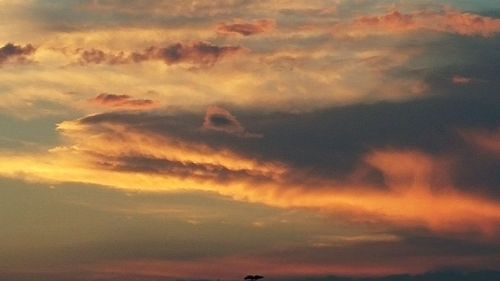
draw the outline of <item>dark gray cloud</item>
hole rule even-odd
[[[80,55],[80,64],[116,64],[139,63],[144,61],[155,60],[163,61],[165,64],[170,65],[182,63],[186,63],[198,66],[203,66],[207,67],[212,66],[225,56],[239,52],[243,49],[238,46],[220,46],[207,42],[201,41],[187,44],[183,43],[175,43],[165,47],[157,47],[153,46],[141,51],[128,53],[120,52],[114,53],[96,49],[85,50],[81,49],[77,50]]]
[[[241,50],[241,47],[235,46],[219,46],[204,42],[197,42],[192,44],[187,44],[177,43],[164,48],[151,48],[146,51],[147,56],[157,58],[162,60],[167,64],[173,64],[185,62],[209,66],[215,64],[218,60],[227,55]],[[138,57],[140,61],[141,56],[139,53]]]
[[[248,132],[232,114],[224,108],[216,106],[212,106],[208,108],[204,118],[203,127],[204,129],[213,131],[218,132],[223,132],[232,135],[240,137],[263,137],[259,134],[255,134]]]
[[[500,60],[500,54],[496,51],[500,46],[500,37],[495,37],[486,39],[474,37],[466,37],[455,35],[442,35],[438,38],[428,39],[424,42],[417,39],[406,38],[404,43],[399,44],[402,49],[421,46],[426,48],[425,52],[422,52],[416,55],[405,65],[393,68],[390,72],[391,75],[402,78],[421,77],[424,81],[430,85],[434,93],[449,94],[482,94],[486,93],[497,94],[500,89],[500,80],[497,75],[498,71],[498,65],[496,61]],[[468,84],[459,84],[453,83],[453,77],[463,77],[471,79]]]
[[[27,57],[31,55],[35,52],[36,48],[34,47],[30,44],[25,45],[25,46],[13,44],[14,43],[8,43],[1,47],[0,48],[0,65],[6,62],[11,60],[15,60],[19,62],[22,62],[27,61]]]
[[[266,114],[254,112],[234,110],[243,124],[251,131],[262,133],[262,138],[239,139],[226,134],[209,134],[198,129],[204,118],[201,114],[181,114],[174,116],[147,114],[108,113],[86,117],[80,120],[81,123],[93,126],[108,122],[127,125],[146,134],[153,134],[171,136],[187,142],[204,144],[217,149],[229,149],[251,158],[282,162],[308,173],[314,178],[320,177],[334,179],[338,181],[348,180],[353,171],[363,165],[363,157],[373,150],[382,149],[418,150],[434,155],[453,158],[455,162],[455,183],[465,188],[476,187],[472,192],[486,192],[500,196],[498,188],[499,178],[492,173],[500,161],[497,157],[480,153],[460,135],[460,130],[474,128],[493,129],[500,126],[500,112],[498,108],[500,96],[487,94],[464,95],[460,94],[455,96],[450,95],[397,103],[384,102],[367,105],[353,105],[306,113],[280,113]],[[382,184],[382,178],[379,172],[366,165],[362,180]]]
[[[357,277],[359,278],[352,277],[332,276],[320,278],[316,277],[310,277],[306,279],[302,278],[296,278],[280,279],[284,281],[306,281],[304,280],[313,281],[468,281],[472,280],[479,281],[490,281],[500,279],[500,271],[491,270],[477,271],[451,270],[438,270],[440,271],[429,272],[421,274],[410,275],[410,274],[393,275],[380,277]]]
[[[90,64],[99,64],[104,63],[115,64],[126,63],[127,59],[124,57],[123,53],[117,54],[115,54],[107,53],[101,50],[95,49],[92,49],[88,50],[77,50],[77,52],[81,52],[81,56],[80,61],[81,63]]]

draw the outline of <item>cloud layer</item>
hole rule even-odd
[[[69,139],[70,145],[53,148],[48,155],[26,156],[3,156],[10,159],[2,168],[4,176],[15,176],[20,173],[32,180],[64,182],[80,182],[113,186],[129,190],[168,191],[189,188],[194,190],[215,192],[235,199],[261,203],[284,208],[306,208],[337,215],[385,221],[403,227],[423,227],[441,234],[477,235],[489,240],[498,235],[500,220],[500,205],[488,196],[499,196],[495,188],[498,179],[490,178],[490,183],[484,182],[479,173],[462,172],[470,165],[480,165],[485,169],[493,169],[498,162],[498,157],[483,156],[470,163],[466,156],[480,148],[468,147],[466,139],[460,140],[460,131],[447,131],[439,128],[458,126],[464,128],[477,124],[499,126],[489,114],[498,114],[488,101],[464,99],[462,111],[467,112],[481,106],[484,117],[465,118],[456,111],[444,117],[438,105],[446,106],[445,100],[428,101],[416,107],[412,102],[406,105],[412,111],[400,112],[404,104],[374,105],[363,108],[369,118],[378,121],[371,124],[364,121],[354,136],[335,129],[335,124],[345,126],[347,121],[337,119],[348,111],[350,118],[365,118],[356,113],[357,107],[340,108],[310,115],[281,117],[275,122],[253,116],[253,128],[265,134],[259,138],[233,138],[248,135],[242,124],[229,112],[219,107],[210,107],[204,117],[194,115],[166,116],[151,114],[125,113],[99,114],[60,124],[59,129]],[[386,131],[382,139],[378,134],[379,124],[392,109],[400,111],[398,120],[387,120],[383,123]],[[441,118],[430,132],[425,120],[412,119],[416,117]],[[474,141],[489,149],[491,144],[475,134]],[[435,108],[435,117],[430,110],[421,111],[417,109],[428,106]],[[351,163],[337,163],[335,159],[351,159]],[[331,130],[326,130],[317,120],[322,120]],[[299,119],[303,122],[302,127],[292,124]],[[72,160],[65,159],[64,154],[73,154]],[[224,132],[210,136],[210,130]],[[301,147],[291,155],[292,147]],[[419,140],[419,134],[424,134],[426,139]],[[406,126],[408,131],[394,129]],[[89,174],[101,175],[89,179]],[[36,159],[45,159],[40,165]],[[284,129],[289,135],[281,135]],[[347,131],[357,127],[348,126]],[[449,139],[458,139],[454,144]],[[405,124],[405,117],[411,123]],[[384,109],[377,112],[379,106]]]
[[[237,279],[249,269],[272,279],[326,275],[364,275],[411,274],[448,268],[483,270],[496,269],[499,263],[500,208],[499,101],[500,21],[496,1],[402,1],[280,0],[258,1],[236,0],[193,1],[175,0],[132,0],[0,1],[0,184],[0,280],[160,280]]]

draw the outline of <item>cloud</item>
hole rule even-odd
[[[365,16],[347,24],[341,23],[334,27],[333,36],[343,36],[362,37],[377,34],[391,34],[421,30],[429,30],[437,32],[452,33],[467,36],[473,36],[492,37],[500,32],[500,19],[493,18],[455,10],[446,10],[438,12],[425,11],[405,14],[396,10],[385,15],[377,16]]]
[[[233,135],[243,137],[262,137],[262,135],[257,134],[249,133],[231,113],[225,109],[217,106],[212,106],[208,108],[204,118],[203,128],[209,130],[224,132]]]
[[[217,62],[221,58],[230,54],[233,54],[241,50],[241,47],[233,46],[218,46],[205,42],[197,42],[187,45],[180,43],[171,45],[165,48],[155,49],[150,49],[146,52],[149,53],[154,57],[162,59],[167,64],[174,64],[183,62],[187,62],[200,65],[211,66]]]
[[[111,53],[107,53],[101,50],[95,49],[85,50],[79,49],[76,51],[81,53],[80,63],[85,64],[99,64],[103,63],[112,64],[121,64],[128,63],[129,59],[125,57],[123,52],[116,54]]]
[[[119,64],[139,63],[146,61],[156,60],[163,61],[166,65],[171,65],[184,63],[192,65],[208,67],[212,66],[224,57],[240,52],[242,48],[238,46],[218,46],[207,42],[199,41],[190,44],[178,43],[172,44],[166,47],[157,47],[153,46],[139,52],[124,53],[123,51],[115,53],[102,51],[97,49],[85,50],[80,49],[76,51],[80,54],[80,64],[110,64],[112,65]]]
[[[13,140],[0,150],[0,176],[54,185],[42,201],[41,193],[22,194],[17,181],[3,192],[3,214],[15,224],[6,233],[8,237],[24,233],[14,244],[6,240],[1,258],[37,278],[36,263],[92,266],[94,261],[113,260],[117,263],[85,275],[65,269],[69,279],[188,279],[211,272],[213,278],[230,279],[249,267],[280,274],[379,274],[423,270],[444,266],[477,266],[482,268],[499,264],[500,206],[500,160],[498,152],[499,105],[497,16],[491,3],[454,3],[468,13],[450,9],[432,10],[433,3],[403,3],[387,14],[389,1],[287,1],[254,1],[238,0],[204,1],[165,0],[153,1],[18,1],[6,1],[0,18],[3,42],[27,42],[39,47],[32,55],[9,56],[4,63],[33,58],[38,64],[0,72],[0,106],[4,115],[0,130]],[[196,194],[212,194],[233,205],[193,198],[197,211],[178,205],[183,199],[164,201],[159,198],[186,191]],[[58,191],[68,189],[67,181],[94,184],[99,193],[92,193],[87,185],[53,208]],[[256,214],[253,207],[289,214],[285,219]],[[112,190],[131,203],[115,203],[107,193]],[[203,220],[217,211],[232,215],[232,221],[220,216],[210,221]],[[30,147],[12,146],[23,139],[39,143]],[[213,67],[209,71],[191,72],[184,69]],[[138,200],[134,194],[151,197],[149,202]],[[82,230],[80,235],[70,235],[74,229]],[[269,259],[248,257],[255,253]],[[253,206],[239,212],[237,206]],[[147,232],[151,225],[161,226]],[[22,122],[15,118],[33,118]]]
[[[275,26],[275,22],[271,20],[267,20],[257,20],[250,22],[244,22],[226,23],[222,24],[217,27],[217,32],[221,34],[234,34],[234,33],[246,36],[269,32],[273,30]]]
[[[106,16],[118,14],[124,16],[128,16],[127,19],[132,20],[142,16],[170,18],[185,18],[200,17],[207,21],[211,18],[216,17],[224,17],[232,11],[239,11],[256,4],[240,0],[218,0],[210,2],[201,2],[187,3],[181,0],[159,0],[154,2],[142,1],[111,0],[106,2],[84,1],[82,5],[84,11],[93,14],[95,13]]]
[[[8,43],[1,47],[0,48],[0,65],[9,61],[13,61],[14,60],[18,62],[23,62],[27,61],[27,57],[31,55],[35,52],[36,48],[34,47],[30,44],[24,45],[26,46],[16,45],[12,43]]]
[[[456,11],[453,10],[445,12],[444,16],[435,16],[430,18],[429,21],[438,20],[438,25],[435,30],[463,35],[474,36],[492,37],[493,36],[500,32],[500,19],[482,16],[474,14]]]
[[[148,99],[134,99],[128,95],[120,95],[104,93],[101,93],[89,101],[95,104],[105,107],[123,109],[149,109],[154,108],[159,106],[158,102]]]
[[[463,130],[461,133],[464,138],[469,142],[474,145],[478,148],[488,153],[500,155],[500,127],[493,130]]]
[[[455,84],[460,85],[469,84],[472,80],[472,78],[458,75],[456,75],[452,77],[452,83]]]
[[[203,115],[181,114],[175,115],[117,112],[93,115],[60,124],[58,129],[66,139],[66,145],[53,148],[47,154],[33,155],[0,155],[0,174],[7,177],[19,177],[36,181],[61,182],[71,181],[111,186],[127,190],[138,190],[159,192],[185,189],[214,192],[240,200],[293,209],[309,209],[355,221],[378,221],[404,228],[422,227],[442,235],[462,235],[490,239],[500,232],[500,206],[491,195],[495,190],[481,189],[469,181],[466,187],[456,183],[456,169],[468,165],[467,149],[451,128],[461,124],[471,125],[483,120],[476,115],[465,114],[468,107],[477,111],[478,103],[465,99],[464,104],[454,101],[454,111],[442,111],[449,106],[448,99],[392,104],[382,104],[358,107],[335,108],[330,111],[287,115],[241,115],[243,120],[265,136],[261,138],[235,138],[231,135],[245,132],[240,122],[224,108],[210,108],[205,116],[205,125],[210,130],[219,130],[226,134],[208,134],[198,128],[204,119]],[[481,112],[490,119],[490,110],[487,106]],[[480,99],[486,105],[492,106],[491,101]],[[432,128],[427,127],[429,120],[434,120]],[[422,110],[428,107],[435,111]]]
[[[80,268],[80,276],[90,276],[85,280],[94,280],[91,276],[97,276],[107,280],[122,279],[156,281],[168,279],[187,279],[193,276],[203,276],[209,280],[215,280],[223,276],[228,278],[240,275],[250,268],[267,276],[272,276],[279,280],[285,280],[344,281],[430,281],[453,280],[459,281],[478,280],[495,280],[500,275],[499,271],[474,271],[470,272],[452,271],[435,271],[428,273],[417,273],[419,269],[425,266],[432,268],[438,264],[443,264],[443,260],[434,257],[430,258],[414,259],[414,264],[405,263],[400,260],[393,260],[391,264],[380,264],[380,252],[387,252],[383,244],[373,248],[373,255],[364,255],[365,259],[373,258],[371,262],[359,262],[348,265],[341,261],[335,264],[320,262],[314,264],[301,262],[286,262],[286,258],[278,259],[235,256],[237,257],[214,259],[205,259],[185,261],[139,260],[115,261],[87,266]],[[337,252],[332,252],[329,256],[342,256],[346,251],[341,248],[336,248]],[[454,265],[460,265],[467,264],[465,259],[454,258]],[[300,253],[292,252],[287,257],[300,256]],[[364,252],[362,248],[358,248],[359,252]],[[492,268],[493,262],[489,262],[490,268]],[[214,268],[221,269],[214,272]],[[314,256],[314,253],[307,253]]]

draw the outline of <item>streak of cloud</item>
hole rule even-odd
[[[469,77],[459,76],[461,75],[456,75],[452,77],[452,83],[455,84],[459,85],[463,85],[471,83],[473,79]]]
[[[105,107],[121,109],[149,109],[154,108],[159,106],[158,102],[148,99],[135,99],[128,95],[120,95],[104,93],[101,93],[94,98],[89,100],[92,103],[101,106]]]
[[[222,24],[217,27],[217,32],[221,34],[232,34],[236,33],[245,36],[249,36],[257,34],[264,33],[272,31],[275,27],[274,21],[268,20],[257,20],[252,22],[244,22],[226,23]]]
[[[437,32],[452,33],[467,36],[479,36],[487,38],[495,36],[500,30],[500,19],[493,18],[455,10],[447,10],[440,12],[434,12],[424,11],[412,13],[404,13],[396,10],[385,15],[377,16],[364,16],[350,23],[344,24],[342,23],[337,25],[332,33],[335,36],[345,36],[360,37],[369,36],[375,34],[395,34],[420,30],[429,30]]]

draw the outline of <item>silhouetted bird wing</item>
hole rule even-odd
[[[254,275],[254,280],[262,279],[265,277],[258,275]]]

